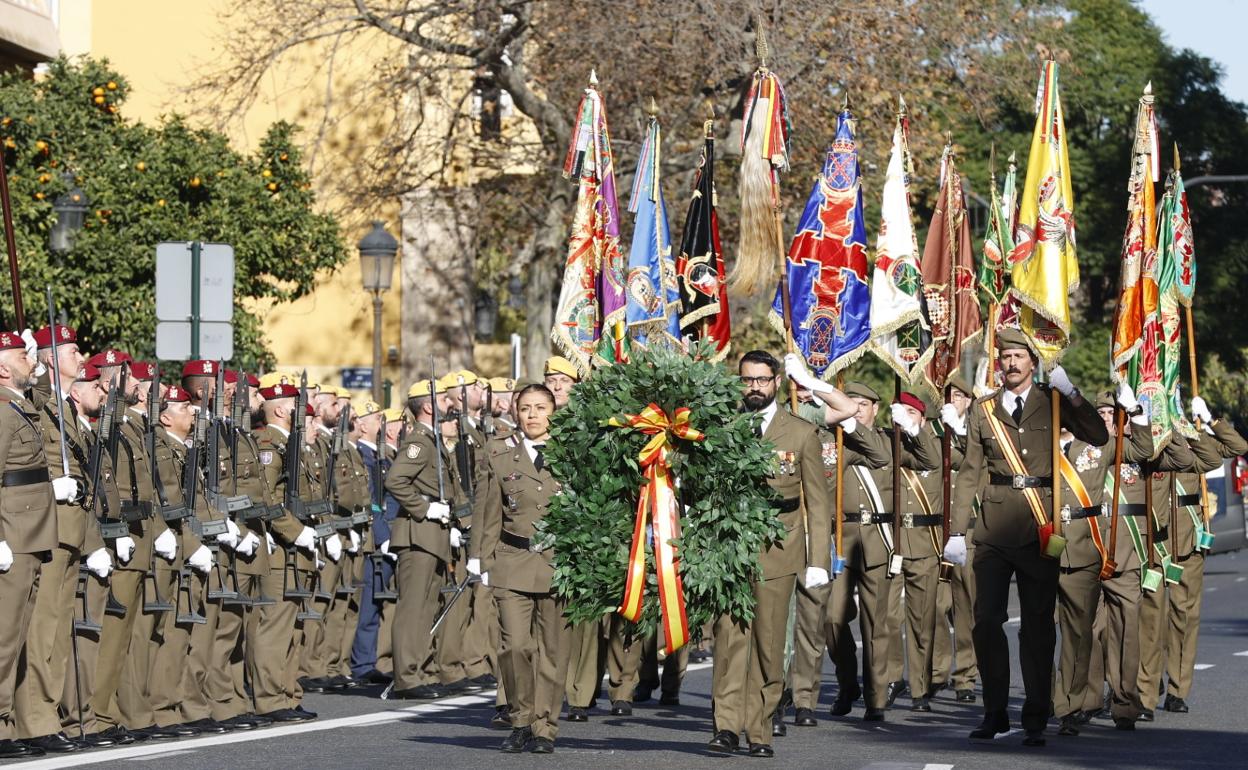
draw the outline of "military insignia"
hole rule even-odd
[[[407,449],[407,455],[408,459],[414,460],[418,458],[420,451],[420,447],[415,444],[410,444]]]
[[[822,459],[825,467],[834,467],[837,461],[836,448],[835,442],[826,442],[822,444]]]
[[[1102,451],[1099,447],[1091,446],[1086,446],[1076,459],[1075,465],[1077,472],[1085,472],[1094,468],[1102,455]]]
[[[1123,483],[1129,485],[1136,483],[1140,478],[1140,469],[1137,463],[1124,463],[1122,466],[1120,476]]]
[[[270,450],[262,450],[259,454],[259,460],[262,465],[271,465],[273,458],[273,452]]]
[[[116,362],[116,357],[114,352],[110,350],[106,352],[105,359],[107,363],[111,364]]]
[[[0,333],[0,345],[7,347],[11,344],[11,339],[8,333]]]
[[[796,453],[791,451],[775,450],[777,458],[779,462],[779,470],[782,475],[794,475],[796,468],[795,459]]]
[[[203,373],[206,374],[213,374],[213,365],[211,361],[205,360],[202,365]]]
[[[60,335],[63,340],[67,340],[69,336],[69,332],[67,327],[63,326],[59,327],[60,331]]]

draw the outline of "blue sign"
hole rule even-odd
[[[371,367],[345,367],[341,369],[342,387],[354,390],[371,390],[373,386],[373,371]]]

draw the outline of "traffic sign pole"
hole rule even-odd
[[[191,331],[191,359],[196,360],[200,358],[200,294],[201,244],[198,240],[190,243],[191,257],[191,313],[190,317]]]

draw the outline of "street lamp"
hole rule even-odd
[[[89,206],[89,201],[86,195],[76,184],[72,174],[67,172],[62,176],[69,189],[54,200],[53,209],[56,215],[56,221],[49,234],[49,248],[55,254],[62,256],[68,253],[73,247],[76,234],[82,229]]]
[[[372,229],[357,243],[360,256],[363,288],[373,294],[374,309],[373,382],[373,400],[382,403],[382,344],[381,339],[382,317],[382,294],[391,287],[393,267],[399,245],[396,239],[386,231],[381,221],[372,221]]]

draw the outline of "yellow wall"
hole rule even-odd
[[[222,49],[218,42],[227,29],[224,0],[61,0],[61,39],[66,53],[106,57],[129,81],[132,89],[122,114],[131,119],[150,122],[169,112],[190,113],[192,105],[182,89],[201,76],[205,67],[218,67]],[[398,236],[398,204],[378,212],[355,211],[334,201],[321,200],[323,206],[350,212],[341,219],[350,257],[340,270],[321,276],[313,293],[294,303],[261,308],[269,344],[281,368],[307,368],[316,379],[338,383],[337,370],[345,366],[372,366],[372,299],[361,288],[358,255],[354,247],[374,217],[383,220],[391,234]],[[242,120],[222,127],[240,150],[250,150],[272,122],[281,119],[303,126],[307,136],[312,133],[316,104],[323,95],[323,79],[316,77],[320,59],[310,52],[263,81],[261,94]],[[383,361],[386,348],[399,346],[400,291],[397,265],[392,289],[385,297],[383,329]],[[353,67],[360,74],[395,47],[381,36],[364,56],[340,57],[338,66],[349,79]],[[397,366],[384,369],[383,377],[397,378]]]

